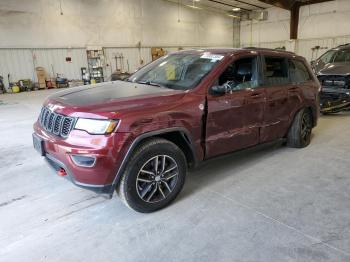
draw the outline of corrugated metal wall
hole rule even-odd
[[[288,51],[293,51],[297,54],[305,57],[309,61],[313,60],[317,58],[327,51],[328,49],[336,47],[343,44],[350,43],[350,36],[340,36],[338,37],[323,38],[315,39],[300,39],[296,40],[295,45],[295,50],[288,50],[291,42],[288,40],[284,41],[268,42],[253,43],[252,46],[266,48],[271,48],[273,49],[285,46]],[[316,46],[320,46],[321,49],[314,51],[311,49]],[[246,47],[250,44],[242,44],[242,47]]]
[[[81,79],[81,67],[87,67],[87,57],[85,48],[52,48],[48,49],[0,49],[0,73],[4,78],[5,86],[8,86],[7,74],[10,74],[10,81],[16,81],[29,78],[37,82],[35,68],[40,66],[45,68],[48,74],[53,77],[57,74],[61,74],[69,79]],[[145,47],[140,48],[133,47],[104,47],[106,64],[110,65],[105,68],[105,74],[107,80],[111,73],[116,70],[116,63],[115,56],[122,53],[124,57],[124,70],[133,72],[141,66],[140,61],[142,59],[145,65],[151,61],[151,47]],[[341,36],[334,38],[310,39],[301,39],[296,41],[296,53],[305,57],[309,61],[318,57],[329,49],[337,46],[341,44],[350,43],[350,36]],[[275,42],[266,42],[254,43],[253,46],[268,48],[276,48],[284,46],[288,46],[289,41],[277,41]],[[165,50],[170,53],[178,50],[178,47],[166,47]],[[322,49],[318,51],[312,51],[313,46],[328,47],[328,49]],[[72,62],[66,62],[66,57],[71,57]],[[185,49],[197,48],[199,47],[185,47]],[[129,68],[127,65],[129,62]]]
[[[41,66],[45,68],[49,75],[54,76],[61,74],[69,79],[81,79],[81,67],[87,67],[87,57],[85,49],[34,49],[32,50],[35,63],[35,67]],[[71,57],[71,62],[66,62],[66,57]]]
[[[128,71],[133,72],[141,66],[140,61],[142,59],[145,65],[151,61],[151,53],[150,48],[116,48],[110,47],[104,49],[105,59],[106,59],[106,63],[110,65],[109,67],[106,67],[106,71],[105,73],[107,77],[116,70],[116,61],[115,56],[123,55],[124,59],[123,68],[121,68],[120,60],[118,60],[118,69],[123,69],[124,71]],[[129,63],[129,69],[128,65]]]
[[[310,61],[318,57],[327,51],[327,50],[331,48],[336,47],[342,44],[350,43],[350,36],[339,36],[341,37],[330,38],[312,39],[298,40],[296,45],[296,49],[295,52],[300,55],[304,56],[308,61]],[[321,49],[317,51],[312,51],[312,48],[316,46],[325,47],[327,47],[327,49]]]
[[[152,61],[151,54],[151,47],[134,48],[120,47],[121,48],[113,47],[108,47],[104,49],[106,63],[110,65],[110,67],[107,67],[105,74],[108,76],[114,71],[116,70],[116,61],[115,56],[123,54],[124,58],[124,64],[122,69],[118,59],[118,68],[132,73],[142,66],[140,62],[141,58],[143,61],[143,65],[144,65]],[[169,53],[173,52],[178,51],[178,47],[166,47],[162,48]],[[185,49],[199,48],[197,47],[186,47]],[[129,63],[129,68],[128,66]]]
[[[8,74],[10,74],[10,81],[18,80],[19,79],[28,78],[33,79],[34,75],[35,75],[32,56],[31,50],[27,49],[0,49],[0,75],[4,77],[5,86],[8,87]]]
[[[87,57],[85,48],[51,48],[49,49],[0,49],[0,73],[4,78],[5,86],[8,87],[7,75],[10,74],[10,81],[17,81],[21,79],[30,79],[33,81],[37,81],[35,69],[37,67],[44,67],[47,73],[52,77],[55,77],[58,73],[69,79],[81,79],[81,67],[87,67]],[[124,70],[127,71],[133,72],[141,66],[140,59],[144,61],[143,65],[151,62],[151,48],[147,47],[138,48],[134,47],[108,47],[104,48],[105,56],[105,62],[110,66],[106,66],[105,71],[106,80],[108,79],[111,73],[116,70],[116,63],[115,56],[122,53],[124,57]],[[170,53],[178,50],[178,47],[166,47],[165,50]],[[66,62],[66,57],[71,57],[71,62]],[[195,48],[197,47],[186,47],[186,49]],[[120,64],[117,65],[120,69]],[[129,62],[129,68],[127,65]]]
[[[61,74],[70,79],[81,79],[80,67],[87,67],[87,58],[85,49],[0,49],[0,73],[4,78],[5,82],[5,86],[8,86],[8,74],[10,74],[10,81],[17,81],[21,79],[30,79],[33,81],[37,81],[35,69],[37,67],[44,67],[49,75],[53,77],[57,74]],[[66,62],[66,57],[72,57],[72,62]]]

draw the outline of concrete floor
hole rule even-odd
[[[265,261],[318,261],[350,261],[350,113],[322,117],[314,133],[311,145],[304,149],[292,149],[274,145],[261,150],[253,150],[208,162],[199,170],[189,175],[184,190],[170,207],[152,214],[139,214],[128,209],[115,197],[109,200],[74,186],[67,181],[55,175],[40,156],[33,150],[31,142],[32,124],[38,115],[44,97],[53,91],[40,91],[13,95],[0,95],[0,261],[205,261]]]

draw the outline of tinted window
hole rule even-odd
[[[240,90],[248,88],[254,88],[258,86],[257,82],[256,57],[246,57],[248,58],[243,58],[235,61],[229,65],[219,78],[219,85],[228,84],[232,90]]]
[[[334,56],[334,61],[332,62],[340,62],[338,63],[345,62],[350,62],[350,49],[348,50],[340,50],[336,52]]]
[[[333,62],[334,53],[335,55],[336,51],[334,50],[329,50],[329,51],[322,55],[319,59],[320,60],[324,63],[326,64],[329,63]]]
[[[289,66],[290,80],[294,83],[298,83],[305,82],[312,79],[307,68],[306,67],[303,63],[303,62],[296,60],[289,60]]]
[[[265,57],[264,76],[264,81],[265,85],[281,85],[289,83],[288,72],[287,64],[285,58],[277,57]]]

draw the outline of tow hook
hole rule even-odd
[[[57,173],[59,176],[63,177],[67,175],[66,171],[62,168],[60,168]]]

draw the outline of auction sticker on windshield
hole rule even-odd
[[[213,62],[215,62],[223,59],[224,57],[225,56],[214,54],[209,53],[205,53],[200,57],[205,59],[209,59]]]

